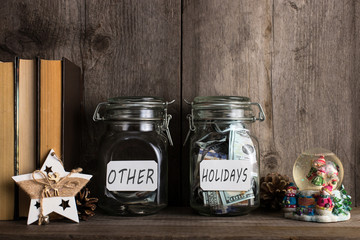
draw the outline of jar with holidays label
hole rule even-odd
[[[258,207],[260,202],[259,197],[259,149],[258,142],[255,137],[251,135],[249,130],[248,125],[258,120],[263,121],[265,116],[260,104],[251,102],[249,98],[245,97],[231,96],[212,96],[210,97],[196,97],[192,103],[191,114],[188,115],[189,125],[190,129],[186,141],[190,139],[190,192],[191,190],[190,203],[191,207],[201,214],[206,215],[219,215],[228,216],[245,214]],[[253,106],[259,107],[259,117],[255,117],[253,111]]]
[[[166,112],[169,103],[160,98],[152,97],[120,97],[110,99],[106,102],[98,104],[93,117],[93,121],[101,121],[107,125],[107,130],[102,139],[99,153],[100,163],[97,179],[97,184],[99,188],[99,206],[109,214],[118,215],[144,215],[156,213],[167,205],[167,172],[168,164],[167,151],[168,143],[172,144],[169,128],[169,123],[172,116]]]

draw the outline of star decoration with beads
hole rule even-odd
[[[79,173],[82,169],[77,169],[70,172],[65,171],[61,161],[56,156],[53,150],[51,150],[46,159],[41,169],[33,173],[16,176],[13,177],[14,181],[30,196],[31,200],[27,223],[28,225],[33,223],[39,219],[39,225],[42,219],[46,219],[48,214],[54,212],[76,222],[79,222],[75,199],[75,196],[87,183],[91,179],[92,175],[83,174]]]

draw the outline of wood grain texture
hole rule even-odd
[[[84,0],[61,0],[57,1],[35,0],[5,0],[1,2],[0,11],[2,18],[2,23],[0,27],[0,60],[13,60],[15,56],[25,59],[32,59],[39,57],[45,59],[60,60],[63,56],[82,67],[81,51],[84,32],[83,23],[84,25]]]
[[[351,123],[354,128],[352,132],[352,138],[351,146],[354,151],[354,159],[350,159],[354,162],[355,166],[353,170],[355,171],[355,194],[356,206],[360,206],[360,152],[360,90],[360,84],[359,80],[360,72],[359,64],[360,58],[360,22],[359,18],[360,10],[360,1],[355,1],[353,4],[354,10],[353,8],[354,13],[353,17],[354,21],[354,33],[353,38],[355,42],[354,57],[353,72],[351,88],[351,94],[352,98],[351,103],[352,121]]]
[[[103,128],[93,123],[91,117],[97,103],[114,96],[137,95],[155,95],[177,100],[168,111],[174,115],[171,126],[175,147],[170,150],[169,170],[170,204],[188,204],[188,151],[181,152],[181,143],[187,131],[186,115],[191,110],[183,103],[181,97],[190,100],[199,95],[244,95],[261,104],[266,109],[267,121],[255,124],[251,132],[259,138],[261,146],[261,171],[263,175],[269,172],[277,172],[290,175],[294,161],[303,150],[315,146],[320,146],[334,151],[344,163],[346,177],[344,183],[359,205],[360,187],[360,88],[359,81],[360,37],[359,22],[360,2],[355,0],[323,0],[315,1],[297,0],[222,1],[210,0],[206,1],[178,0],[129,1],[61,0],[57,1],[35,0],[3,0],[0,5],[2,20],[0,27],[0,60],[11,61],[16,54],[22,58],[32,58],[36,56],[48,59],[59,59],[63,56],[82,67],[85,87],[84,105],[85,113],[82,130],[84,150],[81,164],[85,172],[95,173],[96,167],[96,154]]]
[[[356,38],[355,31],[360,22],[355,10],[354,1],[274,1],[274,50],[272,72],[272,80],[274,140],[276,149],[279,155],[278,171],[291,173],[292,167],[295,160],[304,150],[315,147],[322,147],[333,151],[342,161],[345,171],[344,183],[350,194],[355,196],[355,182],[359,183],[356,177],[356,164],[359,158],[359,134],[358,127],[359,105],[358,92],[355,91],[359,76],[359,60],[356,56],[356,52],[360,39]]]
[[[17,55],[23,58],[33,58],[37,56],[47,59],[58,59],[65,57],[82,67],[85,85],[85,96],[84,107],[86,114],[83,123],[84,156],[82,161],[77,161],[84,169],[84,171],[96,172],[96,151],[103,129],[91,122],[91,116],[97,103],[113,96],[138,95],[155,95],[163,97],[167,100],[176,100],[175,104],[171,105],[169,111],[174,117],[170,125],[175,147],[170,149],[169,164],[170,191],[171,201],[176,202],[179,198],[180,173],[180,157],[178,153],[180,148],[180,87],[180,23],[181,1],[115,1],[103,2],[78,0],[80,1],[47,1],[43,0],[29,1],[3,1],[0,7],[0,11],[3,17],[0,29],[0,54],[1,60],[11,60]]]
[[[96,154],[104,128],[99,124],[95,124],[91,119],[96,106],[100,102],[106,101],[108,98],[120,96],[156,96],[163,97],[166,101],[175,100],[177,101],[169,107],[169,112],[174,116],[169,128],[173,136],[174,146],[169,148],[169,199],[171,204],[178,204],[180,197],[180,157],[179,153],[181,144],[180,115],[180,51],[181,43],[180,22],[181,2],[175,0],[169,1],[165,0],[157,1],[105,1],[101,2],[89,0],[86,4],[86,19],[85,46],[83,52],[84,66],[83,66],[85,85],[85,109],[86,119],[83,137],[85,145],[85,160],[83,164],[88,167],[90,171],[96,171],[97,158]]]
[[[305,222],[287,219],[283,218],[281,212],[270,213],[258,211],[248,215],[244,216],[222,218],[206,217],[192,214],[190,208],[169,208],[156,215],[141,217],[116,217],[97,215],[88,221],[77,224],[73,224],[66,220],[51,221],[49,225],[41,227],[34,224],[27,226],[25,221],[6,221],[0,222],[0,239],[12,240],[13,239],[51,239],[55,240],[60,239],[155,239],[300,239],[312,239],[316,240],[321,239],[358,239],[360,232],[358,224],[360,220],[360,209],[357,208],[352,211],[352,217],[350,221],[333,224]]]
[[[83,19],[83,0],[60,0],[56,1],[36,0],[5,0],[1,2],[0,10],[2,18],[2,23],[0,27],[0,52],[1,60],[13,60],[14,56],[18,56],[21,58],[33,58],[37,56],[48,59],[59,59],[65,57],[81,66],[81,55],[80,51]]]
[[[261,145],[261,161],[266,163],[261,165],[261,172],[273,171],[279,163],[273,161],[275,155],[273,147],[272,114],[271,69],[272,27],[272,1],[268,0],[256,1],[207,1],[183,1],[183,48],[182,57],[183,70],[182,74],[183,82],[183,98],[191,101],[196,96],[226,95],[245,96],[250,97],[253,102],[258,102],[264,107],[267,120],[263,123],[254,123],[252,129],[252,133],[259,138]],[[188,194],[188,164],[189,154],[187,148],[183,154],[183,180],[185,189],[183,196],[186,203]],[[183,138],[187,132],[188,124],[185,120],[186,114],[190,113],[190,108],[185,105],[182,109],[183,129]]]

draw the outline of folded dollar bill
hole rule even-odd
[[[253,199],[255,197],[253,192],[251,188],[249,191],[245,192],[244,191],[240,192],[223,191],[219,191],[221,200],[223,205],[227,206],[235,204],[242,205],[247,205],[250,203],[247,200]]]

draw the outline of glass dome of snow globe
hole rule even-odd
[[[338,189],[341,187],[344,175],[344,171],[343,166],[339,158],[332,152],[326,149],[320,148],[313,148],[305,151],[299,156],[295,162],[293,169],[293,175],[294,181],[300,191],[305,190],[321,190],[323,186],[327,185],[332,186],[332,190]]]

